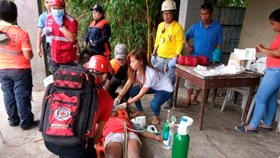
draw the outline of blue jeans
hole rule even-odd
[[[24,128],[28,126],[33,123],[34,119],[34,116],[31,110],[31,106],[32,84],[32,80],[31,69],[1,69],[0,72],[0,78],[1,88],[3,92],[5,108],[8,115],[9,124],[16,124],[20,123],[20,126]]]
[[[265,70],[265,74],[258,89],[256,96],[256,103],[252,119],[250,123],[250,127],[255,128],[257,128],[261,120],[263,119],[265,125],[270,126],[271,126],[272,123],[276,112],[277,106],[277,95],[280,84],[280,68],[268,68]]]
[[[162,105],[163,104],[172,96],[172,92],[162,91],[158,91],[151,88],[150,88],[147,93],[148,94],[155,94],[155,95],[151,102],[150,101],[150,106],[155,116],[159,116],[160,112],[160,109]],[[133,86],[129,91],[129,96],[132,97],[136,96],[140,91],[142,89],[138,86],[140,85],[135,85],[137,86]],[[143,108],[141,104],[141,100],[138,100],[135,104],[137,108],[138,111],[143,111]]]

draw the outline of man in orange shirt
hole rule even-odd
[[[0,5],[0,32],[7,37],[6,42],[0,41],[0,78],[1,88],[3,92],[4,98],[4,102],[6,109],[8,115],[9,125],[13,127],[19,125],[20,125],[23,130],[29,129],[38,125],[39,121],[34,121],[34,116],[31,110],[32,77],[31,70],[30,61],[33,55],[29,38],[28,33],[21,29],[18,25],[14,25],[17,19],[17,9],[16,5],[12,2],[4,0]]]

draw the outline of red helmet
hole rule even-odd
[[[110,72],[110,64],[104,56],[100,55],[95,55],[91,57],[87,65],[87,66],[88,69],[92,69],[96,71],[97,72],[102,73],[106,73]]]
[[[64,0],[49,0],[48,3],[49,6],[65,6],[65,4]]]

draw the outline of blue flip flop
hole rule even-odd
[[[255,129],[246,129],[245,125],[240,125],[242,126],[237,126],[236,125],[235,130],[241,133],[257,133],[257,130]]]

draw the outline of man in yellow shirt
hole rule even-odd
[[[178,55],[179,56],[180,55],[183,48],[184,41],[185,37],[184,36],[184,32],[182,27],[179,23],[174,20],[176,8],[176,3],[172,0],[165,0],[162,4],[162,12],[164,21],[159,24],[158,27],[156,36],[156,40],[154,46],[153,54],[151,60],[152,65],[156,68],[167,73],[173,85],[174,85],[175,81],[175,67]],[[166,108],[170,108],[171,106],[172,100],[170,99],[165,107]]]

